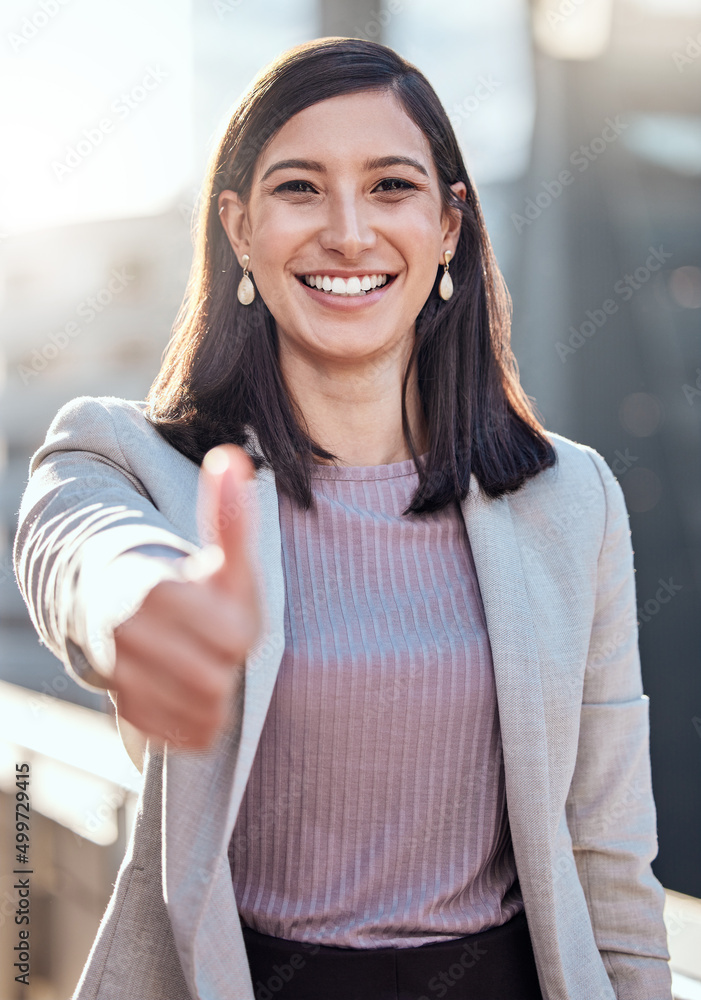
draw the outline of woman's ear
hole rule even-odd
[[[462,213],[456,209],[452,208],[444,213],[443,222],[443,251],[450,250],[454,256],[462,224]],[[464,182],[460,181],[451,185],[451,189],[455,195],[464,201],[466,198],[467,190]]]
[[[242,267],[242,256],[247,253],[250,255],[250,229],[247,209],[237,193],[231,190],[223,190],[218,197],[218,209],[221,223],[237,258]]]

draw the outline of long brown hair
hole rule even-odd
[[[217,199],[221,190],[232,189],[247,202],[258,157],[271,138],[291,117],[314,103],[352,92],[383,89],[392,93],[428,140],[439,180],[443,208],[461,211],[461,229],[451,272],[456,292],[446,303],[437,293],[442,268],[437,268],[435,284],[415,323],[415,340],[403,380],[402,419],[405,438],[419,475],[419,485],[405,514],[435,511],[466,496],[472,472],[490,498],[514,491],[557,460],[555,451],[520,384],[516,362],[510,347],[511,300],[495,260],[474,187],[467,173],[452,126],[434,90],[420,71],[385,45],[351,38],[322,38],[288,50],[258,75],[235,110],[208,168],[199,205],[193,265],[186,293],[160,370],[147,395],[147,416],[167,442],[199,464],[207,450],[222,442],[250,445],[247,426],[255,431],[260,451],[252,456],[256,467],[272,467],[278,488],[306,509],[314,504],[310,485],[315,456],[332,461],[335,457],[310,438],[284,384],[279,364],[276,322],[259,294],[249,306],[240,306],[236,291],[242,272],[218,218]],[[419,460],[406,415],[407,380],[414,364],[428,433],[429,447],[425,468]],[[456,197],[449,186],[460,180],[466,185],[466,200]]]

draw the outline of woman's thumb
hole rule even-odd
[[[223,554],[223,562],[212,578],[240,601],[255,603],[255,585],[247,551],[247,540],[251,527],[248,509],[252,499],[248,484],[255,476],[252,462],[244,450],[236,445],[226,444],[217,446],[205,454],[202,466],[202,473],[205,479],[205,488],[208,492],[207,539],[220,547]]]

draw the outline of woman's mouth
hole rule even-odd
[[[331,297],[364,297],[373,291],[391,283],[395,276],[387,273],[371,273],[343,278],[322,273],[316,274],[296,275],[299,281],[310,288],[320,291]]]

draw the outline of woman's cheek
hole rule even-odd
[[[309,219],[303,220],[289,217],[278,218],[269,224],[264,223],[255,229],[252,245],[257,251],[258,255],[270,260],[279,260],[283,266],[288,260],[304,249],[309,240],[313,239],[318,231],[318,226],[313,225]],[[251,266],[253,267],[254,259],[251,253]]]

